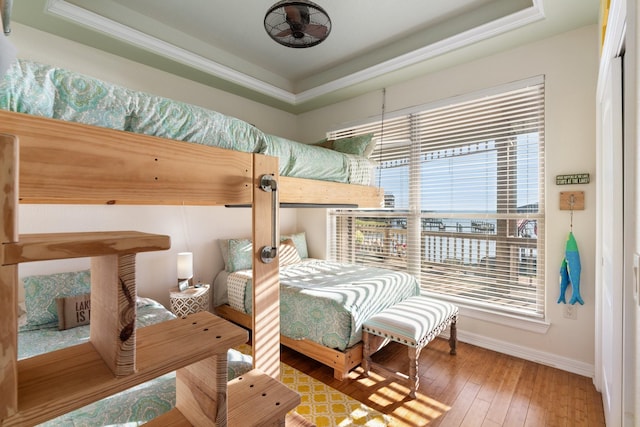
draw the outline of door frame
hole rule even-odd
[[[622,262],[620,266],[620,295],[619,308],[621,315],[621,336],[615,345],[621,353],[620,368],[620,381],[615,404],[619,413],[609,420],[609,425],[637,426],[636,420],[640,420],[640,389],[640,339],[637,335],[640,330],[640,299],[636,288],[640,273],[640,208],[637,204],[640,199],[636,194],[640,186],[640,159],[636,159],[640,152],[637,127],[640,120],[637,116],[640,104],[638,65],[640,54],[637,25],[640,20],[638,8],[634,0],[612,0],[606,27],[606,36],[601,55],[597,94],[597,117],[598,129],[597,154],[601,154],[602,147],[601,110],[602,97],[611,68],[611,60],[624,54],[622,104],[623,116],[622,141],[623,159],[619,163],[623,185],[623,196],[619,203],[623,208],[622,234],[620,238],[622,245]],[[603,338],[602,287],[601,269],[602,265],[601,242],[603,225],[600,218],[597,222],[596,291],[595,371],[594,384],[599,391],[603,391]],[[598,175],[598,191],[606,191],[609,177]],[[607,397],[603,393],[603,402],[606,406]],[[597,212],[601,213],[602,206],[597,206]]]

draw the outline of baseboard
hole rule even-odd
[[[464,331],[458,329],[457,334],[458,341],[470,344],[530,361],[538,363],[590,378],[594,378],[595,373],[595,369],[594,365],[549,353],[517,345],[511,343]]]

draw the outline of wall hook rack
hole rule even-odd
[[[565,191],[560,193],[560,210],[569,210],[573,211],[578,210],[584,210],[585,206],[584,195],[584,191]]]

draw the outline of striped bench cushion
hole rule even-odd
[[[373,316],[366,321],[363,326],[364,331],[413,347],[423,347],[437,336],[453,321],[457,320],[458,312],[458,307],[450,303],[436,300],[423,296],[412,296]]]

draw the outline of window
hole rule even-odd
[[[330,256],[339,261],[406,270],[419,277],[423,292],[488,310],[540,319],[544,317],[544,83],[541,77],[515,83],[480,94],[475,94],[392,114],[383,120],[353,126],[330,133],[329,137],[335,139],[352,135],[373,133],[377,143],[372,157],[378,162],[377,184],[385,190],[385,208],[377,210],[331,210]]]

